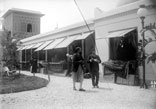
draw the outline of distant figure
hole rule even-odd
[[[82,88],[83,78],[84,80],[83,73],[83,66],[84,60],[81,54],[81,48],[80,47],[76,47],[75,52],[73,56],[73,70],[72,74],[73,80],[73,90],[76,90],[76,86],[75,88],[76,82],[80,82],[80,86],[79,91],[86,91]]]
[[[31,68],[30,69],[31,73],[33,73],[34,77],[36,72],[37,74],[37,60],[38,59],[34,58],[30,61]]]
[[[90,71],[91,75],[93,88],[97,87],[98,88],[99,88],[98,84],[99,80],[99,63],[101,63],[101,60],[99,56],[95,54],[95,53],[94,49],[91,54],[90,54],[88,58],[88,62],[90,67]]]
[[[3,72],[7,74],[7,76],[10,76],[10,71],[6,64],[4,64],[3,67]]]
[[[58,62],[58,60],[59,60],[57,55],[55,54],[53,58],[52,57],[52,62]]]
[[[16,73],[16,71],[15,70],[11,71],[9,69],[7,65],[5,63],[3,66],[3,73],[4,71],[5,75],[10,76],[14,73]]]

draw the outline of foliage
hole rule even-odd
[[[143,51],[146,46],[152,42],[156,41],[156,33],[153,29],[149,28],[148,28],[141,30],[141,35],[147,31],[151,31],[150,32],[153,37],[153,39],[150,37],[146,37],[144,40],[144,45],[143,47],[142,41],[141,39],[138,43],[138,61],[139,63],[137,64],[141,65],[142,63],[142,61],[145,61],[143,60],[148,59],[147,63],[151,62],[150,61],[154,63],[156,60],[156,52],[155,52],[151,54],[149,54],[145,53],[145,57],[143,57]]]
[[[156,52],[155,52],[150,56],[148,58],[148,63],[150,61],[154,63],[155,63],[156,59]]]
[[[16,49],[17,51],[16,44],[16,40],[15,42],[12,36],[11,38],[11,32],[7,30],[4,30],[2,33],[1,40],[1,44],[3,48],[2,47],[3,51],[3,56],[2,57],[3,61],[7,62],[7,64],[11,64],[9,65],[13,64],[14,61],[15,63],[16,57]]]

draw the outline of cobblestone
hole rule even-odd
[[[105,109],[156,109],[156,90],[146,89],[140,89],[139,87],[133,86],[120,85],[112,83],[100,82],[99,84],[100,88],[92,88],[90,79],[85,79],[84,82],[83,86],[86,90],[85,92],[75,91],[73,90],[72,85],[72,79],[69,77],[51,76],[51,80],[47,87],[35,90],[16,93],[8,94],[1,94],[0,97],[0,104],[2,109]],[[47,75],[39,74],[36,75],[47,79],[48,79]],[[24,73],[29,74],[29,72],[21,72]],[[77,89],[79,88],[79,84],[77,84]]]

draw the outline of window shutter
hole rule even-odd
[[[32,27],[32,32],[35,32],[35,24],[33,22]]]
[[[21,32],[26,32],[26,23],[22,22],[21,25]]]

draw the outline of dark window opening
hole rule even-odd
[[[110,45],[109,43],[110,46],[109,53],[110,54],[109,56],[110,60],[120,60],[125,61],[136,60],[137,58],[137,30],[134,30],[128,33],[123,37],[110,38],[109,41]]]
[[[27,24],[27,32],[32,32],[32,24]]]
[[[38,51],[40,53],[38,55],[40,56],[38,58],[40,59],[38,60],[45,61],[45,55],[46,55],[44,50]]]

